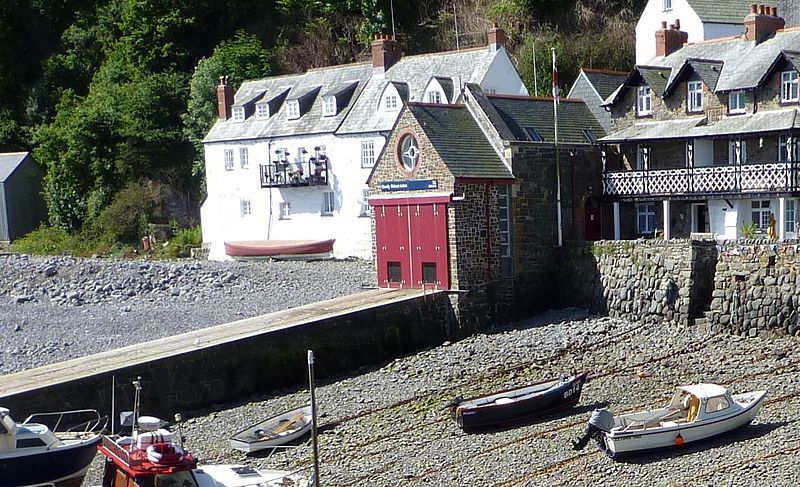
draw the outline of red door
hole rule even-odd
[[[411,260],[413,287],[444,289],[449,288],[447,233],[446,215],[447,205],[440,203],[410,205],[409,210],[411,218]]]

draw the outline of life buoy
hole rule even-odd
[[[181,462],[184,456],[184,451],[180,446],[169,443],[156,443],[147,447],[146,452],[147,458],[151,463],[159,465],[173,465]]]

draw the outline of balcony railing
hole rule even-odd
[[[800,162],[777,162],[773,163],[652,170],[608,172],[603,174],[603,195],[622,197],[729,195],[744,193],[778,193],[798,190]]]
[[[303,186],[324,185],[328,185],[328,161],[326,157],[323,161],[321,158],[304,162],[276,162],[269,164],[260,166],[260,179],[262,188],[273,187],[286,187]]]

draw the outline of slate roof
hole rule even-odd
[[[407,108],[419,123],[423,131],[452,174],[456,177],[489,178],[514,178],[509,170],[481,130],[466,107],[462,105],[446,105],[415,103],[409,103]]]
[[[287,120],[285,109],[286,103],[270,103],[271,116],[265,120],[260,120],[253,116],[248,116],[244,122],[235,122],[231,119],[224,121],[218,120],[205,138],[203,142],[214,142],[263,138],[321,133],[331,133],[337,130],[352,108],[374,71],[371,62],[315,69],[302,74],[272,77],[244,82],[235,94],[234,105],[239,105],[263,93],[257,101],[273,100],[277,95],[282,95],[289,99],[296,99],[309,94],[315,89],[320,90],[313,98],[313,102],[309,110],[296,120]],[[318,93],[343,87],[353,83],[357,83],[353,94],[345,107],[337,107],[338,115],[325,117],[322,114],[322,98]]]
[[[485,77],[492,62],[501,51],[492,52],[485,47],[464,50],[411,56],[403,56],[382,75],[378,74],[372,76],[356,102],[351,112],[337,132],[337,134],[351,134],[391,130],[397,117],[397,112],[388,112],[378,108],[380,97],[387,83],[393,81],[406,83],[408,87],[408,101],[423,101],[424,90],[432,76],[445,77],[452,80],[454,87],[460,87],[466,82],[480,83]]]
[[[586,68],[582,69],[583,73],[598,93],[602,99],[606,99],[625,81],[628,76],[628,73],[614,71],[590,69]]]
[[[701,20],[701,21],[711,23],[742,24],[745,16],[749,13],[749,5],[756,2],[752,0],[686,0]]]
[[[539,98],[519,96],[495,95],[489,95],[488,99],[500,117],[503,123],[510,131],[516,141],[531,141],[525,128],[533,128],[538,132],[546,143],[554,143],[554,123],[553,102],[552,98]],[[581,129],[591,130],[598,139],[605,135],[605,131],[584,102],[580,100],[561,99],[558,109],[559,129],[559,144],[589,144]]]
[[[800,26],[800,0],[778,0],[778,14],[784,18],[786,22],[786,27]]]
[[[654,93],[660,96],[665,92],[671,70],[667,68],[663,68],[644,66],[640,66],[638,69],[639,74],[643,77]]]
[[[674,139],[687,137],[689,132],[695,127],[706,120],[705,116],[670,120],[650,121],[640,122],[604,137],[599,141],[605,143],[611,143],[654,140]]]
[[[11,175],[30,154],[27,152],[16,152],[14,153],[0,153],[0,182],[5,182]]]

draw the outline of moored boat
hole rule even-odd
[[[105,422],[94,409],[33,414],[22,423],[18,423],[13,420],[8,409],[0,407],[0,487],[16,487],[38,485],[51,485],[57,487],[75,487],[80,486],[96,453],[96,447],[101,438],[100,432],[105,426]]]
[[[306,259],[331,257],[333,251],[334,239],[325,240],[264,240],[224,242],[225,251],[227,255],[236,259],[283,258],[302,258]]]
[[[272,448],[291,442],[308,433],[312,425],[312,406],[307,405],[279,414],[247,428],[237,433],[231,438],[230,443],[232,448],[249,453]]]
[[[583,385],[587,380],[587,372],[577,374],[524,387],[511,389],[500,392],[465,400],[455,399],[452,405],[458,426],[464,429],[470,429],[501,425],[571,406],[579,401]]]
[[[763,402],[766,390],[732,395],[725,388],[718,385],[705,383],[678,387],[666,407],[647,411],[615,416],[606,410],[595,411],[584,437],[573,443],[576,449],[582,448],[591,436],[598,440],[598,446],[613,458],[646,451],[689,444],[731,431],[750,423],[755,417]]]

